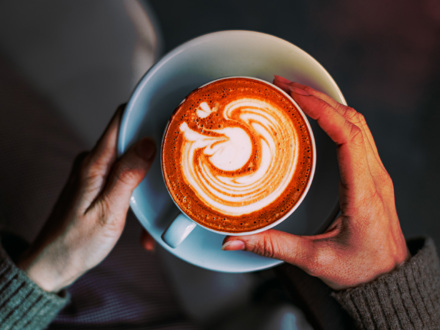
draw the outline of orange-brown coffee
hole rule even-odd
[[[161,156],[164,178],[171,196],[182,211],[192,219],[206,227],[223,232],[236,233],[253,231],[266,226],[280,219],[294,207],[303,194],[310,179],[313,165],[313,145],[308,126],[290,98],[277,89],[261,81],[242,77],[219,80],[195,90],[180,104],[171,117],[164,135]]]

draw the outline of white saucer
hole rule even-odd
[[[189,41],[170,52],[149,70],[136,87],[124,113],[119,133],[118,150],[120,155],[134,142],[145,136],[153,137],[159,146],[168,119],[176,107],[187,94],[197,87],[220,77],[241,75],[255,77],[271,82],[274,74],[311,86],[325,92],[340,102],[345,104],[344,98],[335,82],[320,64],[309,55],[289,42],[270,35],[249,31],[223,31],[205,35]],[[161,236],[164,230],[179,212],[168,195],[161,173],[159,157],[156,158],[150,172],[134,192],[131,201],[131,208],[141,223],[158,242],[171,253],[184,260],[197,266],[211,270],[236,273],[261,270],[278,265],[281,261],[262,257],[243,251],[222,251],[221,246],[224,236],[209,231],[198,226],[182,244],[173,249],[162,241]],[[317,165],[313,183],[307,196],[301,205],[289,218],[276,228],[296,234],[313,234],[323,231],[334,217],[338,199],[338,175],[335,146],[316,124],[311,119],[311,124],[315,135],[317,150]]]

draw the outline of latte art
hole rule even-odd
[[[186,98],[176,110],[171,119],[166,130],[162,147],[162,169],[167,187],[172,197],[181,210],[194,220],[209,228],[225,232],[241,232],[250,231],[263,227],[281,218],[293,208],[305,190],[310,178],[313,160],[310,135],[307,125],[295,105],[287,95],[261,81],[245,78],[231,78],[218,81],[197,89]]]
[[[237,216],[257,211],[269,205],[280,197],[292,179],[298,156],[297,151],[297,135],[294,127],[288,115],[275,105],[260,99],[245,98],[233,101],[227,104],[222,108],[216,107],[212,110],[204,101],[196,111],[197,117],[206,118],[221,123],[219,129],[190,128],[187,122],[183,122],[179,127],[183,135],[181,167],[185,179],[202,201],[218,212],[228,215]]]

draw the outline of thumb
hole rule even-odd
[[[315,250],[314,242],[310,237],[304,236],[299,236],[276,230],[271,229],[258,234],[242,236],[229,236],[224,240],[222,248],[224,250],[230,251],[235,250],[243,250],[252,252],[265,257],[279,259],[307,270],[310,266],[310,263],[313,262],[313,257]]]
[[[104,201],[110,212],[118,214],[122,211],[125,212],[128,208],[131,195],[133,191],[146,175],[152,164],[156,150],[154,141],[148,138],[144,138],[132,146],[113,166],[100,199]]]

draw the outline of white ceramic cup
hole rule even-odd
[[[162,235],[162,238],[166,244],[173,248],[175,248],[182,243],[197,226],[201,226],[208,230],[219,234],[237,236],[255,234],[269,229],[278,225],[289,217],[300,205],[306,196],[309,189],[312,183],[316,166],[316,145],[312,129],[306,116],[297,103],[293,100],[291,96],[276,86],[264,80],[252,77],[238,76],[233,76],[213,80],[199,87],[200,88],[223,79],[238,78],[243,78],[252,79],[266,84],[269,88],[274,89],[282,93],[296,108],[302,117],[307,127],[312,147],[312,165],[308,181],[302,195],[289,211],[289,212],[280,218],[264,227],[251,231],[235,233],[224,231],[220,231],[209,228],[195,221],[184,212],[174,200],[167,187],[168,192],[174,203],[180,211],[176,218],[171,222]],[[173,118],[173,115],[168,122],[163,133],[161,149],[161,162],[162,176],[164,176],[162,160],[163,145],[166,134],[165,134]],[[163,182],[166,182],[165,177]]]

